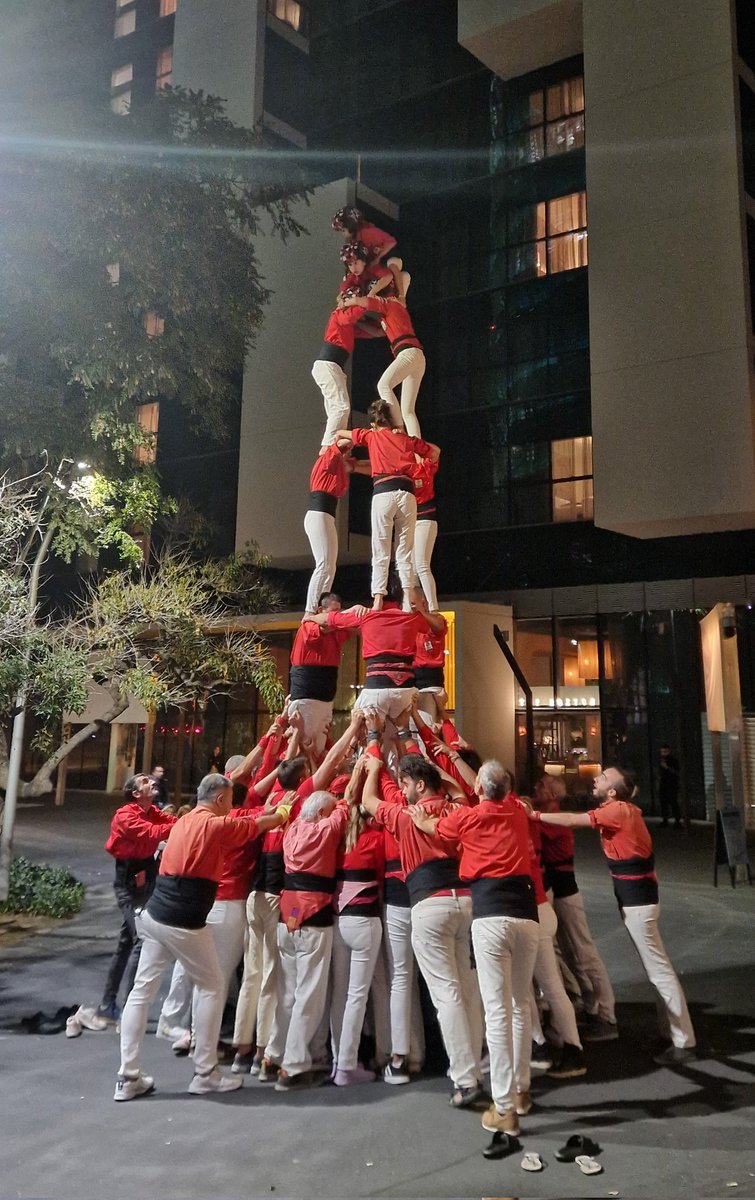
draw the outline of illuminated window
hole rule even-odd
[[[302,31],[303,18],[302,5],[298,0],[268,0],[268,11],[279,20],[298,32]]]
[[[165,17],[174,14],[177,8],[177,0],[160,0],[159,17]]]
[[[594,519],[592,437],[585,436],[551,442],[551,462],[553,521],[566,522]]]
[[[586,266],[588,262],[588,246],[586,200],[586,192],[577,192],[514,211],[509,214],[509,279],[513,281],[566,271]]]
[[[173,56],[173,48],[170,46],[163,49],[158,56],[156,71],[156,92],[171,84],[172,80]]]
[[[111,87],[115,89],[125,84],[130,83],[133,79],[133,64],[129,63],[115,69],[111,75]]]
[[[164,331],[165,323],[164,319],[155,312],[151,311],[146,314],[144,321],[144,325],[147,335],[151,338],[161,336]]]
[[[131,90],[127,89],[110,98],[110,104],[112,111],[118,115],[126,115],[130,112],[131,100]]]
[[[120,281],[120,266],[118,262],[107,264],[106,269],[109,283],[114,286],[118,285]]]
[[[579,76],[518,98],[512,98],[507,107],[505,137],[496,158],[506,167],[518,167],[539,161],[544,158],[568,152],[584,146],[585,134],[584,78]]]
[[[136,447],[134,451],[134,461],[143,464],[153,464],[156,459],[157,436],[159,424],[159,402],[153,402],[137,406],[136,412],[136,421],[142,431],[149,439],[142,444]]]
[[[116,16],[114,36],[116,38],[124,37],[134,32],[136,28],[136,10],[135,8]]]

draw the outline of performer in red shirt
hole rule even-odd
[[[471,887],[473,917],[471,929],[479,982],[485,1011],[488,1048],[490,1052],[492,1104],[481,1118],[485,1130],[517,1136],[520,1116],[530,1111],[530,991],[538,944],[538,910],[533,880],[530,874],[531,852],[527,813],[510,795],[510,777],[500,764],[490,759],[480,767],[476,787],[480,803],[474,807],[463,807],[439,816],[427,812],[424,805],[409,810],[416,827],[429,836],[458,844],[461,854],[459,877]]]
[[[273,813],[256,816],[247,813],[244,820],[229,819],[234,785],[222,775],[216,773],[205,776],[197,789],[197,807],[176,823],[168,838],[154,891],[147,907],[138,918],[143,944],[136,978],[121,1018],[121,1064],[114,1096],[115,1101],[128,1101],[154,1091],[154,1079],[140,1073],[140,1056],[149,1013],[166,967],[176,959],[182,962],[195,987],[194,1011],[196,1042],[194,1057],[194,1076],[188,1088],[191,1094],[199,1095],[234,1090],[242,1084],[240,1079],[224,1076],[217,1067],[217,1048],[223,1009],[224,984],[212,935],[206,921],[223,874],[225,853],[288,821],[289,811],[282,805]]]
[[[385,871],[384,831],[368,819],[360,804],[365,775],[364,759],[360,758],[346,791],[345,800],[349,810],[348,822],[338,856],[337,883],[334,905],[336,914],[333,939],[332,964],[332,994],[330,1019],[336,1087],[373,1081],[376,1075],[358,1063],[358,1049],[370,989],[382,941],[381,896]]]
[[[415,685],[419,692],[417,705],[424,723],[431,727],[438,719],[439,712],[435,697],[445,696],[445,678],[446,642],[448,627],[446,619],[438,611],[432,613],[434,624],[430,629],[419,633],[416,640],[414,658]],[[427,617],[429,616],[424,595],[417,596],[417,610]]]
[[[558,921],[557,941],[565,962],[578,981],[588,1024],[582,1031],[582,1041],[609,1041],[618,1038],[614,994],[605,966],[593,940],[574,870],[574,830],[542,824],[541,854],[545,886],[553,895],[553,905]],[[562,779],[546,774],[536,785],[534,799],[535,807],[544,812],[559,812],[566,788]]]
[[[326,425],[321,446],[328,446],[335,441],[339,427],[345,426],[349,419],[350,407],[347,378],[344,370],[355,344],[355,325],[362,315],[362,310],[337,306],[331,313],[325,332],[322,348],[312,368],[312,376],[322,392],[326,415]]]
[[[152,893],[157,873],[155,852],[176,821],[175,816],[165,814],[153,803],[154,783],[147,775],[136,775],[127,780],[123,788],[125,803],[115,812],[105,849],[116,859],[114,887],[116,899],[123,918],[116,949],[109,967],[98,1016],[115,1022],[120,1015],[116,1003],[119,989],[125,974],[125,996],[131,991],[141,952],[141,940],[135,922],[135,912],[144,906]]]
[[[380,315],[382,324],[390,345],[393,361],[380,378],[377,387],[378,393],[388,406],[393,424],[398,427],[403,425],[407,433],[416,437],[421,437],[420,425],[415,413],[417,397],[426,368],[426,360],[421,343],[418,339],[404,301],[396,297],[373,296],[350,297],[343,302],[346,309],[355,306]],[[394,389],[401,384],[401,398],[400,405]]]
[[[672,1044],[655,1058],[657,1064],[671,1066],[688,1062],[695,1057],[696,1039],[682,988],[663,944],[658,926],[660,910],[652,844],[652,840],[639,808],[631,802],[635,790],[629,777],[619,768],[609,767],[594,780],[593,791],[600,805],[586,813],[534,812],[533,818],[546,824],[568,828],[589,827],[597,829],[613,880],[614,891],[625,927],[637,951],[648,978],[657,991],[663,1005],[662,1035],[669,1035]]]
[[[375,607],[380,608],[387,589],[392,543],[395,535],[395,562],[404,592],[404,603],[408,606],[409,591],[414,581],[412,561],[417,508],[413,475],[416,454],[436,462],[441,454],[438,447],[419,438],[412,437],[392,425],[389,408],[385,401],[378,399],[371,404],[368,411],[370,429],[339,430],[335,436],[349,438],[354,446],[366,446],[369,454],[373,486],[371,513],[372,535],[372,567],[371,590]],[[361,311],[353,308],[349,312]]]
[[[437,514],[434,482],[439,466],[439,460],[422,459],[418,455],[414,472],[417,507],[413,560],[414,571],[430,610],[437,611],[438,607],[437,591],[432,569],[432,556],[438,532]]]
[[[351,206],[339,209],[334,215],[331,224],[333,230],[342,234],[349,241],[359,240],[368,250],[371,263],[377,263],[382,258],[393,250],[396,245],[396,239],[367,220],[359,209]]]
[[[460,884],[456,842],[432,838],[416,827],[405,805],[418,805],[432,817],[444,816],[450,806],[439,793],[441,778],[436,768],[416,753],[404,756],[399,763],[399,787],[386,780],[376,742],[375,750],[367,754],[368,775],[362,799],[363,807],[396,837],[411,902],[412,946],[438,1016],[454,1089],[450,1104],[457,1108],[468,1108],[483,1095],[479,1062],[482,1046],[482,1012],[476,974],[470,963],[469,945],[472,911],[469,889]],[[403,802],[397,800],[396,791],[403,793]]]
[[[336,519],[338,501],[348,490],[349,480],[354,464],[350,456],[351,442],[347,439],[340,439],[335,443],[322,449],[313,466],[310,477],[310,501],[304,520],[304,529],[310,544],[315,564],[308,588],[306,603],[306,613],[314,613],[319,609],[321,596],[330,590],[336,573],[338,554],[338,538]]]
[[[324,750],[333,714],[333,703],[336,693],[343,644],[352,636],[352,631],[347,629],[337,630],[314,622],[306,616],[297,631],[292,648],[289,683],[290,700],[289,711],[291,717],[298,713],[302,722],[302,739],[312,743],[315,758],[319,760]],[[316,605],[317,611],[310,616],[341,612],[341,600],[337,594],[330,592],[322,596]],[[355,606],[347,611],[359,617],[367,611],[363,606]]]

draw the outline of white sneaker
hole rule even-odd
[[[140,1074],[135,1079],[119,1075],[117,1079],[114,1100],[119,1102],[132,1100],[141,1096],[150,1094],[155,1088],[154,1078]]]
[[[66,1023],[65,1034],[66,1038],[75,1038],[81,1036],[82,1032],[82,1026],[74,1015],[67,1019]]]
[[[191,1049],[191,1030],[187,1029],[180,1032],[180,1034],[172,1044],[172,1049],[175,1054],[181,1056],[188,1055]]]
[[[87,1029],[93,1031],[104,1031],[108,1026],[108,1021],[103,1017],[98,1014],[94,1008],[81,1006],[73,1016],[73,1018],[83,1029]]]
[[[186,1032],[184,1028],[180,1026],[172,1026],[163,1020],[159,1020],[155,1033],[155,1036],[159,1039],[167,1040],[172,1043],[182,1038]]]
[[[195,1074],[188,1088],[189,1093],[196,1095],[204,1095],[212,1093],[220,1093],[234,1091],[242,1087],[243,1081],[242,1077],[224,1075],[216,1066],[208,1075]]]

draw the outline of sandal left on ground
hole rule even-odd
[[[485,1093],[484,1088],[480,1085],[468,1087],[456,1087],[449,1101],[451,1106],[458,1109],[465,1109],[470,1107],[485,1097]]]

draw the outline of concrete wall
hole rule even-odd
[[[495,757],[513,771],[515,766],[515,679],[493,636],[493,625],[497,624],[502,631],[508,631],[510,642],[513,646],[513,614],[509,606],[460,601],[444,604],[444,608],[456,611],[456,720],[463,735],[483,757]]]
[[[458,39],[460,44],[492,70],[504,78],[512,78],[579,53],[582,47],[581,0],[458,0]]]
[[[744,239],[743,197],[738,156],[736,79],[729,0],[688,0],[683,4],[659,4],[654,0],[585,0],[584,7],[592,402],[596,524],[642,538],[750,527],[755,523],[755,463],[753,455],[753,390]]]
[[[308,501],[310,471],[318,452],[325,423],[322,395],[310,374],[341,279],[340,238],[329,227],[334,211],[354,201],[354,184],[344,179],[317,189],[307,205],[301,204],[295,213],[310,234],[284,244],[278,237],[259,237],[256,249],[263,277],[273,293],[244,374],[236,543],[239,550],[247,540],[256,540],[278,567],[296,568],[308,566],[312,560],[302,524]],[[348,501],[341,501],[339,508],[339,562],[369,561],[368,538],[348,536]]]
[[[229,118],[239,124],[251,127],[261,118],[264,77],[264,43],[266,12],[266,0],[179,0],[175,18],[173,77],[175,83],[221,97],[227,101],[226,111]]]

